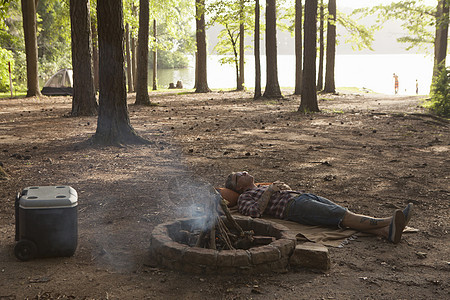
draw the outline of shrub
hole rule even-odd
[[[446,118],[450,118],[450,68],[441,67],[439,71],[433,80],[431,88],[431,97],[427,106],[429,108],[438,115]]]
[[[157,54],[157,60],[158,58],[157,65],[158,69],[176,69],[187,68],[189,65],[189,60],[185,54],[178,52],[173,52],[169,51],[159,50]],[[149,67],[153,69],[153,56],[149,56]]]
[[[0,48],[0,92],[5,92],[9,91],[10,87],[9,77],[8,62],[12,63],[11,64],[11,68],[15,67],[14,66],[13,57],[12,52],[2,48]]]

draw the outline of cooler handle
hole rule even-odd
[[[21,197],[21,193],[19,191],[16,196],[15,203],[15,230],[16,228],[15,235],[15,240],[18,241],[20,240],[19,221],[19,202]]]

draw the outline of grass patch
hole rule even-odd
[[[337,114],[343,114],[346,113],[342,110],[338,110],[334,109],[333,110],[327,109],[324,109],[320,110],[324,113]]]
[[[266,101],[265,104],[266,105],[275,105],[279,104],[279,102],[275,100],[268,100],[270,101]]]
[[[13,98],[18,98],[25,97],[27,92],[25,91],[15,91],[13,94]],[[0,92],[0,99],[11,99],[11,93],[9,92]]]
[[[371,90],[366,88],[350,87],[340,87],[335,89],[337,90],[335,91],[342,93],[361,93],[372,94],[376,94],[375,92]]]

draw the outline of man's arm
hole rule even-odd
[[[262,215],[265,210],[266,209],[269,202],[270,198],[275,191],[272,186],[274,184],[270,185],[262,195],[260,199],[258,199],[258,203],[257,201],[259,213]]]
[[[260,212],[259,211],[257,199],[260,198],[255,195],[247,193],[244,193],[239,196],[238,203],[238,210],[241,214],[255,218],[261,216]]]
[[[292,189],[285,183],[278,181],[273,182],[262,195],[260,199],[258,201],[258,208],[261,215],[263,214],[266,208],[273,193],[278,192],[282,190],[288,190]]]

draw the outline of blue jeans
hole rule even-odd
[[[287,212],[284,219],[308,225],[317,225],[336,226],[340,227],[340,225],[344,216],[347,211],[347,209],[325,198],[313,194],[305,193],[296,197],[290,202],[286,208]]]

